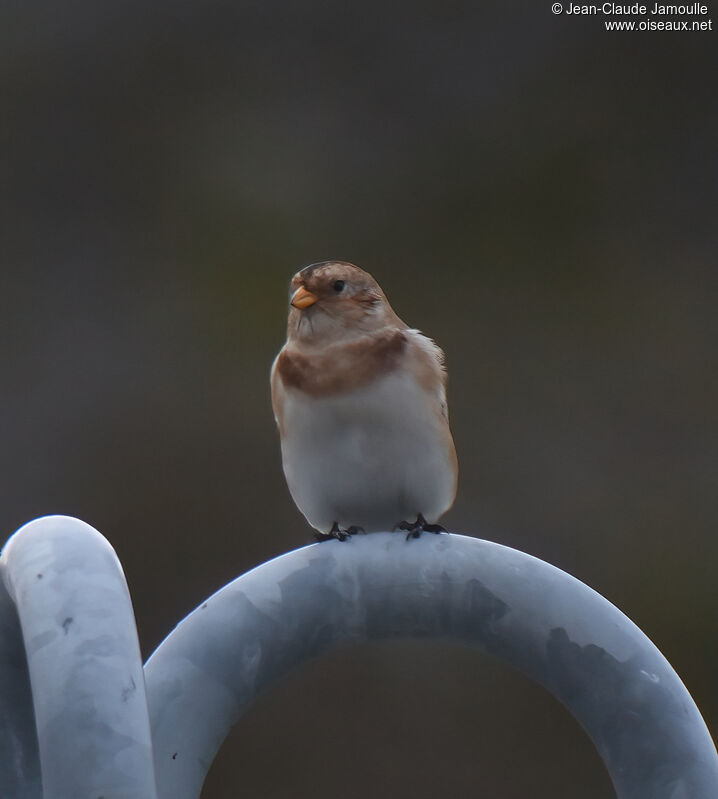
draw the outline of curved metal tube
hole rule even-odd
[[[16,751],[21,762],[3,764],[3,776],[19,786],[16,796],[39,797],[35,748],[39,744],[43,799],[76,799],[80,797],[121,797],[125,799],[155,799],[156,792],[148,714],[140,652],[130,598],[120,563],[108,542],[90,526],[68,516],[43,517],[24,526],[7,543],[0,559],[0,570],[6,590],[16,606],[27,658],[37,732],[36,744],[31,714],[28,719],[27,673],[18,651],[17,619],[13,639],[7,641],[2,675],[12,674],[11,667],[15,660],[14,680],[23,692],[9,703],[16,720]],[[17,767],[24,763],[28,776],[22,793],[23,771]],[[7,735],[1,743],[13,746],[13,740]],[[13,621],[5,625],[12,631]]]
[[[526,554],[496,544],[458,535],[425,535],[408,543],[402,535],[383,533],[306,547],[261,565],[221,589],[178,625],[151,657],[145,668],[160,799],[197,799],[210,764],[231,727],[255,697],[296,666],[337,646],[371,640],[401,637],[450,639],[477,647],[539,682],[567,707],[590,735],[606,764],[619,799],[713,799],[718,793],[718,754],[695,704],[671,666],[643,633],[607,600],[568,574]]]
[[[37,739],[29,676],[21,631],[15,606],[0,580],[0,709],[0,795],[5,799],[43,799]]]
[[[408,543],[399,535],[375,534],[343,544],[332,542],[297,550],[263,565],[226,586],[184,620],[162,644],[145,667],[159,794],[164,799],[196,799],[217,749],[246,706],[276,680],[301,663],[341,644],[397,637],[444,638],[477,646],[546,686],[571,711],[593,739],[611,774],[619,799],[709,799],[718,793],[718,757],[703,720],[679,678],[651,642],[617,609],[579,581],[537,559],[499,545],[460,536],[427,536]],[[0,786],[7,799],[63,799],[92,796],[155,799],[156,794],[147,713],[134,620],[122,569],[109,543],[88,525],[67,517],[45,517],[21,528],[5,547],[0,558],[0,675]]]

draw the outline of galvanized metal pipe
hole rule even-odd
[[[36,729],[29,676],[22,634],[15,605],[0,579],[0,795],[5,799],[42,799],[42,788]]]
[[[66,516],[43,517],[18,530],[3,549],[0,565],[4,585],[17,608],[29,672],[42,778],[42,799],[156,799],[156,792],[148,714],[140,652],[130,598],[120,563],[108,542],[90,526]],[[18,754],[30,773],[24,791],[17,796],[38,797],[33,745],[28,736],[33,727],[24,687],[15,700],[4,697],[17,724]],[[2,762],[2,796],[7,798],[5,784],[17,784],[21,779],[11,762]],[[10,675],[11,657],[5,657],[1,678]],[[26,679],[15,670],[14,681],[23,688]]]
[[[145,667],[158,789],[155,793],[145,699],[129,596],[116,555],[100,534],[76,519],[48,516],[22,528],[3,550],[0,566],[6,593],[0,585],[0,698],[5,713],[0,724],[0,786],[7,799],[71,799],[101,795],[107,799],[196,799],[216,751],[247,705],[273,682],[300,664],[338,646],[397,637],[438,638],[462,642],[492,654],[547,687],[571,711],[593,739],[611,774],[619,799],[712,799],[718,792],[718,756],[701,716],[677,675],[651,642],[616,608],[579,581],[535,558],[499,545],[457,535],[429,536],[407,542],[402,535],[378,534],[303,548],[271,561],[230,583],[185,619],[161,645]],[[38,739],[44,792],[39,780]]]
[[[607,767],[619,799],[714,799],[718,794],[718,756],[704,722],[685,687],[661,653],[633,623],[605,599],[573,577],[533,557],[493,543],[457,535],[428,535],[407,542],[402,534],[380,533],[310,546],[279,557],[232,581],[181,622],[151,657],[145,668],[160,799],[198,799],[207,771],[221,743],[249,703],[281,677],[309,659],[340,646],[390,638],[438,638],[464,643],[491,654],[543,685],[570,710],[592,738]]]

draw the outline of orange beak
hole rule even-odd
[[[314,304],[319,298],[313,293],[309,291],[303,286],[300,285],[291,297],[291,305],[299,309],[304,309]]]

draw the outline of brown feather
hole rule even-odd
[[[333,345],[319,352],[306,355],[301,353],[295,348],[284,348],[277,357],[276,372],[286,387],[295,389],[314,397],[318,397],[348,392],[365,385],[396,368],[407,347],[407,338],[402,330],[384,329],[377,334],[364,336],[354,340]]]

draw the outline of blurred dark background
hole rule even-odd
[[[718,493],[718,78],[715,33],[607,33],[600,18],[554,16],[549,3],[184,1],[75,3],[3,4],[0,26],[0,78],[4,98],[0,304],[0,512],[4,536],[39,514],[72,513],[97,527],[113,543],[126,569],[145,655],[203,598],[252,566],[311,540],[285,486],[269,400],[268,369],[284,338],[287,279],[305,263],[332,257],[354,261],[376,275],[400,316],[437,339],[448,355],[450,408],[461,468],[459,496],[445,522],[450,528],[522,549],[567,570],[613,601],[651,637],[680,674],[716,736]],[[613,793],[599,757],[572,718],[546,692],[475,652],[414,643],[358,648],[312,664],[258,702],[236,728],[211,770],[204,797],[224,799],[244,791],[261,796],[430,797],[440,795],[611,797]]]

